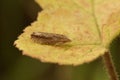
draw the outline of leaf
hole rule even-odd
[[[103,0],[98,0],[94,3],[96,4],[95,7],[95,13],[98,23],[99,27],[101,31],[100,32],[102,33],[103,43],[106,47],[106,45],[109,46],[111,41],[117,36],[119,35],[120,31],[120,7],[119,9],[120,5],[120,1],[118,0],[109,0],[101,1]]]
[[[90,0],[60,0],[62,1],[54,0],[50,0],[51,2],[44,0],[37,0],[38,3],[41,4],[44,9],[39,14],[36,22],[34,22],[23,31],[25,32],[21,34],[15,42],[16,47],[23,51],[23,55],[27,55],[40,60],[43,62],[47,62],[56,63],[63,65],[77,65],[85,63],[87,63],[94,60],[105,53],[106,49],[107,51],[111,42],[120,32],[120,11],[119,7],[120,3],[119,0],[105,0],[107,1],[101,0],[96,0],[98,1]],[[31,34],[34,32],[45,32],[61,34],[66,35],[70,40],[71,38],[72,42],[59,46],[44,45],[34,42],[31,38]]]

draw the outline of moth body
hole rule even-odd
[[[38,32],[34,32],[31,34],[31,38],[36,41],[42,44],[51,45],[58,45],[63,44],[67,42],[71,42],[72,41],[65,36],[66,35],[52,33]]]

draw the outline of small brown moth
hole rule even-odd
[[[63,44],[67,42],[71,42],[72,41],[65,36],[66,35],[52,33],[40,32],[33,32],[31,35],[31,39],[33,39],[35,41],[39,42],[40,44],[51,45],[58,45]]]

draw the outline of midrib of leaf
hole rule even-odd
[[[102,43],[102,39],[101,34],[98,23],[95,13],[95,9],[94,4],[95,6],[94,1],[95,0],[91,0],[91,6],[92,4],[91,8],[92,7],[91,11],[92,9],[92,13],[91,13],[83,8],[82,6],[78,5],[77,1],[76,3],[75,0],[73,0],[71,1],[81,9],[87,13],[91,14],[93,17],[96,25],[96,29],[97,29],[100,42],[101,43],[92,44],[94,45],[100,45]],[[90,45],[91,45],[91,44],[87,44]]]
[[[101,44],[102,43],[102,39],[100,30],[97,19],[95,13],[95,8],[94,4],[95,6],[94,0],[91,0],[92,7],[91,5],[92,9],[92,12],[93,16],[96,26],[98,32],[100,43]]]
[[[94,7],[95,3],[94,5],[94,0],[91,0],[92,7],[91,5],[92,9],[92,13],[96,26],[98,33],[100,41],[100,45],[102,43],[102,39],[101,34],[98,23],[95,13],[95,5]]]
[[[96,26],[98,33],[100,41],[100,45],[102,43],[102,39],[100,30],[97,19],[95,13],[95,8],[94,4],[95,6],[94,0],[91,0],[92,7],[91,5],[92,9],[92,12],[93,16]]]

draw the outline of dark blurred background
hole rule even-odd
[[[103,65],[102,59],[100,58],[88,64],[84,64],[76,67],[68,66],[59,66],[56,64],[41,63],[41,62],[35,59],[25,56],[22,55],[20,51],[13,46],[14,41],[17,39],[18,35],[20,35],[25,27],[29,25],[30,25],[30,23],[36,20],[37,14],[43,9],[33,0],[0,0],[0,80],[109,80],[105,71],[105,67]],[[110,50],[111,48],[111,53],[113,57],[118,74],[120,74],[120,59],[119,61],[120,55],[120,37],[119,37],[115,39],[111,45]]]

